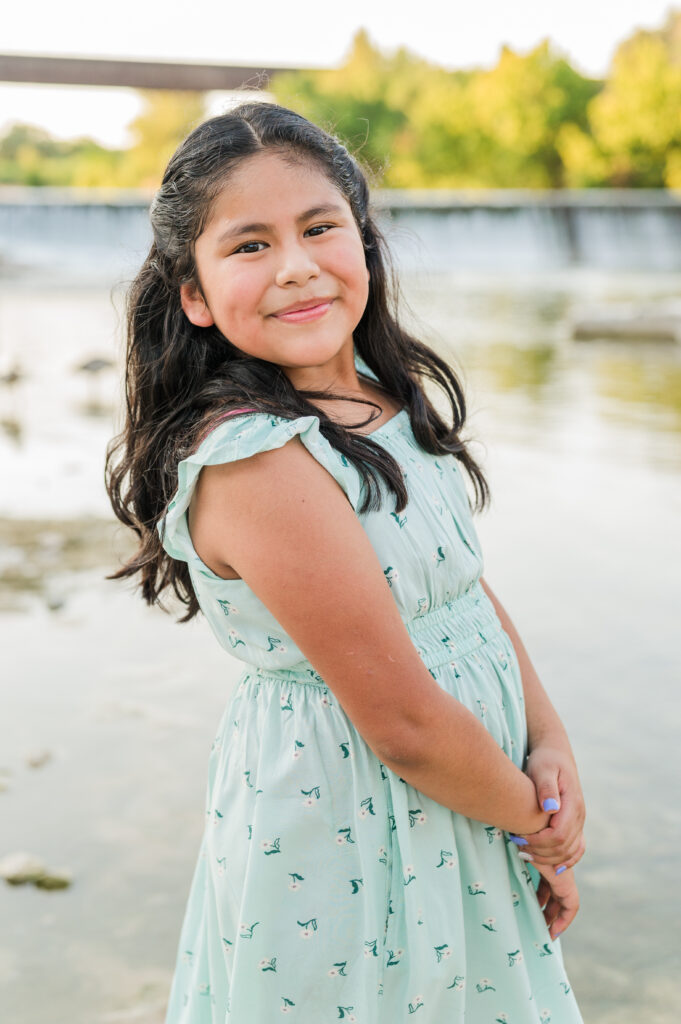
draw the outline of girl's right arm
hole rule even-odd
[[[193,499],[193,543],[202,560],[233,567],[286,631],[333,692],[345,713],[377,757],[389,768],[427,796],[461,814],[508,831],[527,834],[544,829],[551,815],[538,809],[534,784],[506,755],[475,715],[435,683],[412,641],[385,580],[383,570],[368,537],[339,484],[295,436],[283,446],[241,460],[202,468]]]

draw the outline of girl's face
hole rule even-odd
[[[195,257],[203,298],[194,285],[181,285],[181,304],[189,320],[200,327],[215,324],[226,338],[244,352],[283,367],[295,385],[305,377],[296,371],[310,367],[327,368],[321,378],[331,381],[354,367],[352,333],[362,317],[368,298],[369,275],[360,234],[346,198],[313,163],[291,162],[275,151],[265,151],[245,159],[233,173],[216,200],[207,225],[195,244]]]

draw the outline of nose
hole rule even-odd
[[[280,247],[278,265],[275,275],[276,284],[281,287],[292,284],[298,286],[302,286],[310,280],[319,276],[320,272],[319,266],[312,257],[308,246],[306,246],[304,240],[297,239]]]

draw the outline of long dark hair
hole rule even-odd
[[[178,462],[187,457],[225,413],[243,406],[287,419],[315,415],[325,438],[357,468],[367,489],[359,513],[381,509],[381,498],[375,471],[380,472],[396,499],[395,512],[403,511],[409,496],[397,461],[379,444],[328,418],[311,399],[357,400],[327,392],[296,389],[280,366],[241,352],[216,326],[200,327],[190,323],[180,303],[180,284],[193,282],[200,291],[193,246],[207,222],[214,202],[240,161],[268,148],[314,163],[348,200],[362,239],[370,276],[368,304],[353,335],[356,351],[375,375],[383,390],[408,409],[414,436],[423,449],[435,455],[453,453],[467,471],[475,487],[475,511],[482,510],[489,501],[488,483],[461,437],[466,411],[463,391],[454,371],[429,347],[410,335],[398,323],[399,290],[386,245],[370,211],[368,182],[359,164],[337,139],[293,111],[271,103],[248,102],[199,124],[173,154],[149,211],[154,243],[127,292],[126,423],[106,448],[105,485],[117,518],[135,531],[140,544],[136,555],[106,579],[142,575],[139,584],[145,602],[163,607],[159,594],[169,585],[188,610],[179,621],[187,622],[200,610],[186,563],[171,558],[162,547],[156,528],[178,486]],[[445,423],[423,392],[422,378],[429,378],[445,392],[452,408],[452,427]]]

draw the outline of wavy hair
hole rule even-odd
[[[465,468],[475,487],[475,512],[484,509],[490,497],[486,479],[461,437],[466,415],[464,393],[455,373],[429,346],[411,336],[398,322],[399,289],[386,242],[371,213],[368,181],[358,162],[335,137],[291,110],[272,103],[247,102],[199,124],[179,146],[169,162],[149,210],[154,242],[126,294],[125,425],[106,447],[105,484],[116,517],[136,533],[140,545],[135,555],[107,579],[141,575],[138,582],[144,601],[164,608],[159,596],[169,586],[188,611],[177,621],[188,622],[200,609],[186,563],[171,558],[162,546],[157,527],[178,486],[178,462],[190,455],[225,414],[244,406],[286,419],[317,415],[321,434],[360,472],[366,491],[359,513],[381,509],[376,473],[380,473],[396,499],[395,512],[403,511],[409,497],[398,462],[370,436],[352,432],[374,418],[349,426],[333,421],[314,405],[314,398],[362,401],[329,392],[296,389],[280,366],[242,352],[215,326],[197,327],[186,317],[180,301],[180,284],[192,283],[200,289],[193,245],[207,224],[213,204],[240,162],[262,151],[276,149],[289,158],[314,163],[349,203],[362,240],[370,276],[368,303],[353,335],[355,348],[387,394],[408,409],[414,435],[421,448],[436,455],[453,454]],[[440,387],[451,404],[453,426],[448,426],[425,395],[422,382],[426,377]]]

